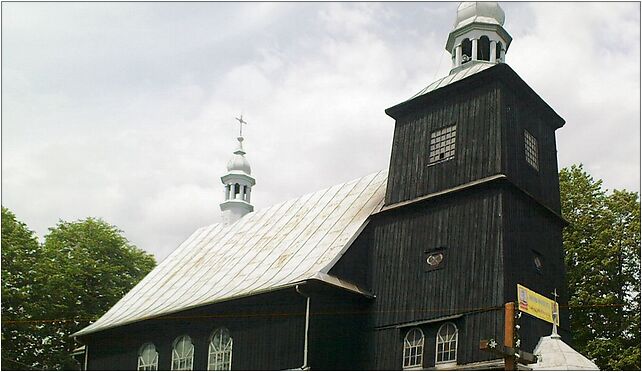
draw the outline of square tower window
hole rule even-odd
[[[526,130],[524,130],[525,146],[525,154],[526,160],[531,166],[537,170],[539,170],[538,165],[538,148],[537,139],[531,134]]]
[[[430,139],[429,164],[430,165],[443,161],[449,160],[454,158],[455,154],[456,130],[456,125],[452,125],[432,132]]]

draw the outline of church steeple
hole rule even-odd
[[[453,29],[449,34],[445,49],[451,53],[453,71],[479,63],[486,63],[490,64],[503,63],[505,59],[505,54],[511,42],[512,38],[503,27],[505,16],[504,12],[497,2],[461,2],[457,10],[457,15]]]
[[[255,180],[251,175],[251,168],[249,163],[245,156],[246,153],[243,148],[243,143],[242,126],[248,123],[243,120],[242,115],[236,119],[239,123],[238,147],[234,152],[232,157],[227,164],[227,173],[220,178],[224,186],[224,202],[220,206],[223,216],[224,223],[229,224],[233,223],[248,213],[252,212],[254,208],[251,203],[251,189],[255,184]]]

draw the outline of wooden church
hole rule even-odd
[[[504,304],[516,300],[518,283],[547,296],[556,289],[561,307],[560,338],[569,338],[562,227],[555,132],[565,121],[504,62],[512,38],[503,27],[505,14],[496,2],[459,4],[456,21],[445,45],[454,65],[449,75],[434,82],[408,100],[384,111],[396,121],[389,169],[284,202],[264,210],[253,211],[250,192],[255,183],[242,144],[243,136],[222,180],[225,187],[224,222],[199,228],[98,321],[73,335],[85,346],[84,367],[90,370],[262,370],[305,369],[319,370],[504,369],[504,359],[480,349],[480,340],[493,338],[502,343],[504,335]],[[551,324],[527,315],[520,319],[520,348],[531,353],[541,338],[551,333]]]

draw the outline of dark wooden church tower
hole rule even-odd
[[[555,131],[565,123],[503,60],[511,39],[503,27],[504,13],[496,3],[463,3],[459,6],[456,26],[449,36],[447,50],[453,54],[453,68],[450,75],[432,84],[413,98],[388,109],[386,113],[396,120],[385,203],[381,212],[372,220],[371,272],[372,290],[377,296],[371,312],[373,369],[397,369],[414,365],[418,368],[443,367],[473,363],[481,368],[499,367],[489,361],[498,358],[479,349],[480,339],[494,338],[502,342],[504,325],[503,303],[516,300],[518,283],[549,297],[555,288],[560,295],[562,337],[568,336],[568,315],[563,309],[567,301],[562,232],[565,221],[561,218]],[[521,348],[532,351],[540,337],[552,333],[549,324],[526,315],[520,321]],[[401,346],[413,329],[419,329],[425,338],[421,361],[410,359]],[[434,343],[440,328],[445,325],[456,331],[456,350],[449,350],[449,343]]]

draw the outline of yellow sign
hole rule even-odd
[[[525,312],[550,323],[553,323],[553,319],[555,319],[555,324],[559,326],[559,307],[557,303],[517,283],[518,300],[519,304],[519,310]]]

